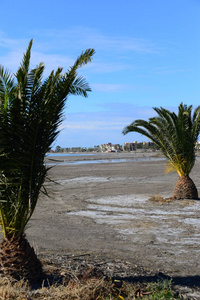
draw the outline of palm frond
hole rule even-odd
[[[39,195],[44,183],[48,170],[44,163],[45,155],[49,150],[59,132],[59,126],[64,118],[63,110],[69,94],[87,96],[87,92],[91,91],[88,84],[84,78],[77,76],[77,69],[88,63],[91,59],[94,53],[94,49],[89,49],[82,53],[68,72],[62,74],[62,68],[52,71],[48,77],[43,81],[44,64],[40,63],[36,68],[29,71],[32,40],[31,40],[16,75],[16,81],[14,81],[7,71],[4,71],[3,66],[0,70],[0,97],[3,97],[3,106],[5,103],[5,93],[12,91],[6,113],[0,108],[0,224],[5,236],[9,239],[14,236],[18,237],[22,235],[27,224],[35,209]]]
[[[15,87],[15,84],[14,79],[12,75],[8,70],[4,69],[4,67],[0,65],[0,109],[8,110],[7,109],[7,108],[12,97],[13,92]]]
[[[20,68],[19,69],[23,70],[23,73],[26,74],[28,73],[30,64],[31,50],[33,42],[33,39],[31,39],[28,46],[26,53],[24,54],[23,59],[20,65]]]
[[[86,80],[84,79],[86,78],[81,77],[77,77],[73,83],[70,88],[70,94],[76,95],[80,95],[86,97],[88,96],[87,92],[91,92],[91,89],[88,84]]]
[[[200,107],[197,107],[194,112],[192,117],[192,105],[188,106],[181,103],[179,106],[178,114],[177,115],[173,112],[170,111],[163,108],[154,108],[158,116],[149,119],[149,121],[141,120],[137,120],[130,124],[129,126],[125,127],[122,133],[126,134],[130,132],[136,132],[140,133],[145,136],[151,140],[159,147],[162,152],[166,157],[171,165],[171,169],[175,169],[179,175],[189,175],[194,165],[196,156],[195,153],[195,145],[198,139],[200,131]]]
[[[27,107],[27,105],[29,105],[30,90],[27,86],[28,82],[28,78],[29,70],[30,63],[31,51],[33,41],[32,39],[29,43],[26,53],[25,53],[22,61],[18,70],[17,71],[16,76],[15,74],[18,83],[16,87],[17,87],[17,95],[18,99],[21,101],[21,105],[24,112],[25,111]]]
[[[88,49],[87,49],[83,52],[81,54],[77,59],[74,64],[72,68],[70,69],[72,70],[76,70],[81,67],[85,65],[89,62],[91,62],[92,58],[92,57],[95,53],[95,50],[90,48]]]

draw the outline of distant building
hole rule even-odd
[[[137,149],[137,141],[132,142],[134,143],[124,143],[124,150],[127,151],[136,151]]]
[[[112,146],[112,144],[110,143],[106,143],[108,144],[101,144],[100,146],[101,152],[106,152],[110,150],[111,150]]]
[[[200,142],[198,142],[200,141],[196,142],[195,149],[199,151],[200,149]]]
[[[141,150],[139,151],[143,150],[152,149],[152,151],[155,147],[153,143],[154,142],[139,142],[135,141],[131,143],[124,143],[124,151],[132,151]]]
[[[143,149],[149,149],[154,147],[154,143],[152,142],[143,142]]]
[[[100,146],[101,152],[118,152],[122,150],[122,146],[120,144],[116,144],[108,143],[106,144],[101,144]]]

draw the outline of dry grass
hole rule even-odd
[[[55,284],[51,286],[47,287],[42,287],[33,291],[23,280],[18,282],[13,282],[7,278],[1,278],[0,283],[0,299],[20,300],[39,299],[49,299],[47,300],[60,299],[58,300],[65,299],[76,300],[80,299],[84,300],[95,299],[104,299],[105,293],[107,291],[105,286],[103,289],[104,284],[103,280],[91,279],[84,283],[80,282],[77,282],[73,280],[69,281],[66,286],[65,283],[57,285]]]
[[[11,278],[0,275],[0,300],[39,300],[43,299],[48,300],[119,300],[148,299],[180,299],[172,289],[172,285],[171,280],[165,280],[159,281],[159,276],[153,283],[152,281],[144,282],[141,276],[140,282],[136,280],[129,282],[122,279],[116,279],[116,277],[109,277],[104,275],[104,268],[97,268],[90,263],[89,265],[78,262],[78,266],[73,260],[73,264],[67,267],[64,262],[62,265],[54,263],[51,259],[42,259],[43,268],[46,275],[45,279],[42,283],[31,286],[23,280],[17,281]]]
[[[173,198],[163,198],[163,196],[162,196],[158,194],[159,195],[154,195],[149,198],[148,201],[154,202],[160,204],[165,204],[170,203],[175,200],[171,199]],[[196,202],[192,199],[185,199],[183,200],[179,200],[179,204],[183,205],[184,206],[194,205],[195,203]]]
[[[198,200],[194,201],[193,199],[188,200],[186,199],[184,200],[180,200],[180,202],[183,206],[187,206],[187,207],[191,205],[195,205],[196,201],[200,201]]]
[[[68,281],[63,280],[63,284],[49,286],[47,287],[43,287],[33,290],[23,281],[18,282],[14,282],[7,278],[0,278],[0,299],[19,300],[27,300],[42,299],[51,300],[55,299],[62,300],[118,300],[149,299],[181,299],[176,297],[171,289],[171,281],[166,281],[148,284],[142,283],[129,283],[120,281],[106,280],[103,278],[98,279],[96,278],[91,278],[83,280],[73,279]],[[123,285],[118,287],[119,283]]]
[[[159,204],[169,203],[173,201],[172,200],[171,198],[163,198],[163,196],[159,195],[153,195],[155,196],[151,196],[148,200],[148,201],[160,203]]]

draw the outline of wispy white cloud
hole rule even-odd
[[[143,118],[147,119],[148,117],[152,116],[152,109],[147,107],[143,109],[138,107],[131,106],[130,104],[124,104],[124,108],[120,111],[116,109],[110,109],[110,111],[98,112],[84,113],[74,114],[67,114],[67,118],[60,127],[61,131],[56,143],[64,147],[75,146],[92,146],[96,144],[102,144],[107,142],[118,143],[123,144],[124,142],[136,140],[144,140],[144,138],[134,133],[127,136],[123,136],[122,133],[123,128],[128,125],[137,118]],[[129,110],[125,110],[127,105],[128,105]],[[114,103],[112,107],[115,107]]]
[[[8,36],[7,35],[5,32],[1,31],[0,32],[0,47],[4,49],[13,49],[14,51],[15,47],[18,49],[24,49],[23,46],[26,45],[27,45],[28,40],[24,38],[16,38],[18,39],[11,38]]]
[[[137,38],[126,36],[120,36],[116,35],[111,36],[103,34],[94,28],[86,27],[74,26],[66,30],[53,30],[55,29],[42,30],[34,33],[44,39],[44,44],[46,39],[54,41],[57,41],[51,45],[55,48],[60,48],[60,46],[67,48],[72,48],[76,49],[77,45],[80,50],[80,46],[87,47],[91,47],[97,50],[101,50],[105,51],[107,50],[111,50],[115,52],[128,51],[144,53],[155,53],[162,52],[165,46],[161,46],[156,43],[144,38]]]
[[[60,128],[63,130],[64,129],[77,130],[96,130],[100,131],[109,130],[121,130],[125,123],[126,123],[127,119],[122,117],[115,118],[117,114],[114,116],[109,116],[108,114],[104,114],[100,113],[96,113],[78,114],[68,115],[68,120],[64,121]]]
[[[17,40],[5,38],[2,38],[1,32],[0,34],[0,44],[5,50],[4,52],[1,48],[0,55],[0,64],[2,64],[8,69],[12,72],[15,72],[19,66],[19,65],[28,46],[29,42],[29,40]],[[61,66],[65,68],[65,70],[74,63],[74,58],[73,58],[69,55],[70,56],[65,55],[53,54],[38,51],[37,48],[35,51],[35,45],[33,44],[31,56],[31,68],[35,67],[37,65],[41,62],[44,62],[46,68],[45,71],[45,76],[46,76],[54,69],[56,69]]]
[[[150,117],[156,115],[155,111],[150,107],[141,107],[133,105],[129,103],[110,103],[110,111],[99,112],[83,113],[76,114],[78,113],[67,114],[67,118],[60,127],[61,132],[56,142],[56,146],[58,144],[63,147],[80,146],[86,146],[86,147],[105,143],[110,142],[123,144],[124,142],[139,141],[146,141],[147,138],[137,133],[131,133],[124,136],[122,133],[123,128],[138,118],[147,120]],[[176,108],[172,107],[165,107],[173,111]],[[118,109],[121,107],[121,110]]]
[[[67,114],[67,117],[60,127],[60,129],[87,130],[114,130],[121,131],[125,125],[126,126],[131,123],[134,119],[141,118],[146,119],[155,115],[155,113],[152,108],[148,107],[138,107],[134,105],[127,103],[121,104],[123,103],[110,103],[111,106],[107,105],[108,110],[103,111],[99,112],[83,113],[71,113]],[[106,105],[103,106],[106,108]]]
[[[170,74],[179,73],[192,71],[192,69],[176,68],[172,67],[174,66],[170,67],[169,66],[167,67],[159,67],[155,68],[150,72],[154,74],[159,74],[163,75]]]
[[[116,53],[116,52],[120,53],[121,52],[129,52],[150,53],[157,53],[162,50],[155,44],[147,40],[140,38],[123,37],[117,36],[108,36],[100,34],[96,32],[96,33],[91,34],[91,33],[86,37],[85,42],[89,43],[89,41],[90,41],[95,49],[103,50],[107,49],[111,50]]]
[[[122,124],[124,124],[119,122],[105,121],[85,121],[85,122],[77,124],[77,123],[70,122],[69,124],[62,124],[61,129],[79,130],[100,130],[100,131],[108,129],[111,130],[121,130],[122,128]]]
[[[113,62],[109,61],[109,60],[105,62],[105,61],[97,59],[96,61],[94,57],[94,61],[90,64],[85,67],[89,72],[92,72],[97,74],[100,73],[112,73],[127,70],[131,70],[136,68],[132,65],[124,62],[125,63],[119,62]]]
[[[86,66],[85,70],[89,72],[98,73],[108,73],[117,72],[125,70],[129,70],[135,68],[134,64],[127,59],[133,52],[137,53],[152,54],[158,53],[163,51],[160,46],[153,42],[142,38],[138,38],[117,36],[109,36],[91,28],[85,27],[72,27],[66,30],[56,30],[52,29],[44,30],[40,30],[40,32],[33,32],[33,37],[37,36],[33,43],[31,64],[34,66],[40,62],[44,62],[47,69],[46,73],[59,66],[63,66],[67,68],[72,65],[74,61],[81,51],[87,48],[93,48],[97,51],[93,63]],[[6,35],[4,32],[0,31],[0,63],[8,67],[11,71],[15,71],[19,64],[28,45],[29,41],[28,39],[13,39]],[[119,60],[118,56],[119,54],[121,59]]]
[[[100,92],[126,92],[127,90],[129,91],[133,89],[131,85],[125,84],[107,84],[93,83],[92,85],[91,83],[92,90]]]

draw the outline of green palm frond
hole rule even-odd
[[[43,80],[44,64],[40,63],[35,69],[29,70],[32,42],[31,40],[16,75],[16,81],[14,81],[12,76],[1,67],[0,70],[0,98],[1,102],[0,111],[0,224],[6,238],[18,237],[22,235],[25,227],[33,213],[48,170],[44,163],[45,154],[50,150],[52,144],[59,133],[59,126],[64,118],[63,111],[66,101],[69,95],[81,95],[85,97],[91,89],[85,79],[77,76],[77,69],[90,62],[94,53],[94,49],[88,49],[79,56],[69,71],[63,74],[61,68],[51,72],[47,79]]]
[[[15,85],[14,78],[9,72],[8,70],[4,69],[4,67],[0,65],[0,109],[8,110],[7,109],[7,108],[9,105],[9,103],[12,98],[13,93],[15,89]]]
[[[82,54],[78,57],[70,71],[72,70],[76,71],[79,68],[85,65],[89,62],[91,62],[92,58],[92,57],[95,53],[95,50],[90,48],[88,49],[81,53]]]
[[[33,39],[31,39],[28,46],[26,53],[25,52],[21,63],[20,64],[20,68],[17,70],[22,70],[24,74],[28,74],[30,63],[31,54],[31,50],[33,42]],[[16,76],[17,78],[17,73]]]
[[[29,78],[29,70],[30,62],[31,50],[33,41],[32,39],[29,43],[26,53],[25,53],[22,61],[18,70],[17,71],[16,76],[15,74],[17,81],[17,95],[18,99],[21,101],[21,105],[24,112],[28,103],[30,95],[30,90],[27,85]]]
[[[188,106],[181,103],[179,106],[178,114],[176,115],[175,113],[163,108],[154,108],[158,116],[149,119],[149,121],[141,120],[137,120],[132,123],[128,126],[124,128],[123,133],[124,134],[131,132],[137,132],[145,136],[154,142],[159,148],[169,161],[171,165],[172,169],[175,169],[179,175],[189,175],[194,165],[196,156],[195,155],[195,145],[198,139],[200,131],[200,106],[195,109],[192,116],[192,105]]]
[[[86,97],[89,95],[86,93],[91,91],[91,89],[88,84],[84,77],[78,77],[73,83],[70,88],[70,94],[78,95],[82,95],[82,96]]]

